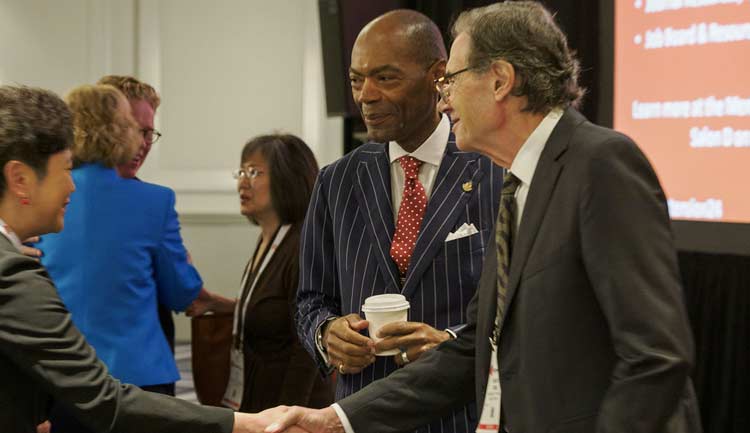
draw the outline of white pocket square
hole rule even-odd
[[[472,224],[465,223],[460,227],[456,231],[449,233],[445,240],[447,242],[469,236],[478,233],[478,231],[472,222]]]

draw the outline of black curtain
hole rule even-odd
[[[599,42],[600,24],[598,18],[601,6],[599,1],[593,0],[543,0],[543,4],[556,14],[556,19],[566,34],[571,48],[576,51],[582,67],[579,83],[587,89],[581,112],[593,122],[607,124],[608,122],[598,118],[599,114],[600,86],[598,76],[601,62],[600,57]],[[493,0],[404,0],[404,7],[418,10],[431,18],[442,31],[448,50],[452,41],[450,33],[450,28],[457,15],[464,10],[497,2]]]
[[[692,252],[680,252],[679,256],[687,307],[695,340],[696,360],[693,377],[699,399],[705,433],[742,433],[750,431],[750,332],[750,257]]]

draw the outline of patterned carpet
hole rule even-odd
[[[191,347],[189,343],[178,343],[175,348],[175,358],[177,363],[181,378],[176,384],[176,397],[193,402],[197,402],[197,397],[195,393],[192,373],[191,354]]]

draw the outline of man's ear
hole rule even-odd
[[[3,176],[5,177],[7,192],[17,199],[24,198],[28,198],[30,193],[32,184],[35,179],[32,169],[25,163],[15,160],[11,160],[6,163],[3,168]]]
[[[491,64],[490,69],[493,79],[493,90],[495,101],[501,101],[509,94],[510,94],[515,85],[516,77],[514,67],[508,62],[504,60],[496,60]]]

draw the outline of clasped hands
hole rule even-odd
[[[440,331],[426,324],[419,322],[394,322],[383,326],[379,331],[377,337],[383,339],[376,343],[373,339],[364,336],[359,333],[369,326],[369,322],[362,319],[358,314],[350,314],[331,321],[323,331],[323,344],[328,356],[330,365],[334,367],[342,374],[349,374],[358,373],[375,361],[375,352],[398,349],[402,352],[394,357],[396,364],[402,366],[406,363],[419,359],[424,352],[451,338],[450,334],[444,331]]]
[[[317,410],[300,407],[279,406],[256,414],[236,413],[233,433],[346,433],[335,411],[332,407]]]

